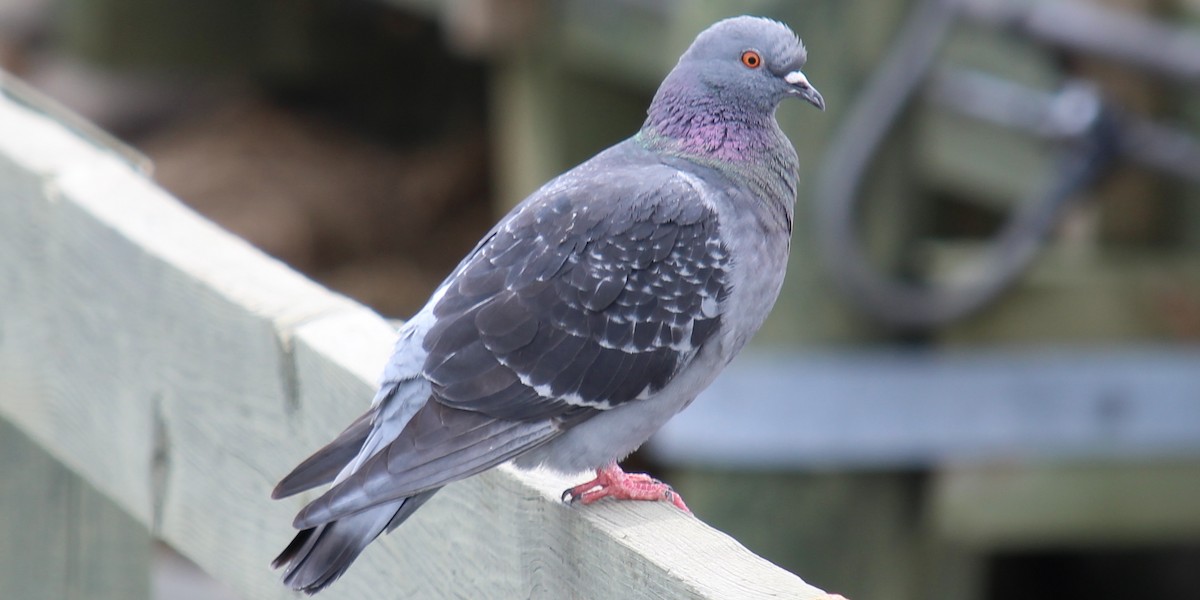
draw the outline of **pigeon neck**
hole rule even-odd
[[[685,156],[737,163],[757,161],[779,150],[780,144],[787,145],[771,113],[758,114],[733,106],[712,94],[692,95],[664,88],[656,97],[650,107],[647,119],[639,136],[647,147]]]
[[[735,109],[711,96],[695,98],[661,89],[648,110],[648,119],[633,140],[648,150],[680,158],[716,170],[737,181],[742,181],[770,204],[770,212],[778,217],[782,225],[790,229],[796,192],[798,161],[794,149],[775,121],[773,111],[755,114]]]

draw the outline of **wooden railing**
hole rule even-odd
[[[161,539],[246,598],[293,598],[266,565],[291,536],[290,520],[306,497],[274,502],[267,497],[275,480],[364,409],[394,337],[387,322],[347,298],[331,293],[194,214],[155,185],[121,154],[11,95],[0,94],[0,598],[147,598],[151,539]],[[370,548],[325,598],[819,598],[825,593],[747,551],[738,542],[665,504],[603,503],[584,508],[563,505],[557,495],[570,481],[502,468],[448,487],[408,523]]]

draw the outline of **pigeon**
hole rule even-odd
[[[439,286],[424,307],[403,325],[370,410],[282,479],[271,495],[279,499],[332,482],[332,486],[300,511],[292,523],[299,532],[273,563],[287,587],[313,595],[340,577],[370,542],[400,525],[445,485],[510,461],[520,468],[543,468],[563,473],[595,472],[596,478],[564,492],[564,500],[588,505],[603,498],[670,501],[686,512],[686,505],[670,487],[644,474],[627,474],[617,465],[707,387],[760,327],[779,295],[788,259],[797,185],[798,156],[774,117],[781,101],[794,96],[824,110],[824,99],[801,70],[808,56],[802,42],[786,25],[767,18],[744,16],[719,21],[698,35],[656,91],[642,128],[634,135],[546,183],[499,221]]]

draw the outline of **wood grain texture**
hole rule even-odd
[[[0,256],[0,413],[157,536],[248,598],[293,598],[266,566],[292,535],[289,522],[306,497],[273,503],[267,495],[276,480],[365,409],[393,339],[393,329],[372,313],[321,288],[197,216],[106,152],[83,143],[52,122],[0,98]],[[447,488],[398,531],[368,549],[346,578],[321,596],[328,599],[373,597],[686,598],[815,598],[823,592],[748,552],[732,539],[663,505],[603,505],[581,509],[562,505],[557,495],[570,481],[501,469]]]
[[[149,600],[151,540],[146,528],[121,511],[112,502],[50,456],[27,436],[4,419],[0,419],[0,525],[0,597],[29,600]]]

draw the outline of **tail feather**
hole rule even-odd
[[[273,568],[287,567],[283,577],[284,584],[294,590],[313,595],[331,584],[343,574],[365,548],[384,531],[392,531],[437,492],[433,489],[398,501],[380,505],[333,521],[300,531],[272,563]]]
[[[272,498],[279,499],[332,482],[343,468],[359,453],[372,429],[373,411],[369,411],[357,419],[332,441],[301,463],[279,482],[272,492]]]

